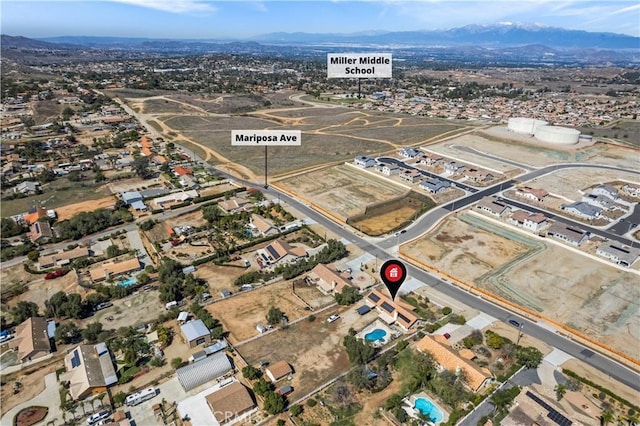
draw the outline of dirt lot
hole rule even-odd
[[[463,214],[456,218],[450,219],[426,237],[407,244],[403,250],[410,255],[449,273],[462,281],[473,283],[477,286],[557,321],[630,356],[637,357],[636,349],[640,340],[640,319],[638,313],[640,294],[636,275],[579,255],[558,243],[524,235],[478,218],[470,219],[469,214]],[[554,292],[548,291],[551,284]]]
[[[391,212],[351,223],[352,226],[368,235],[380,235],[386,233],[399,226],[414,214],[416,210],[408,206],[404,206]]]
[[[505,126],[497,126],[486,131],[484,138],[482,133],[467,136],[463,136],[438,143],[429,145],[428,149],[446,156],[459,157],[464,160],[470,155],[450,148],[451,145],[468,146],[482,152],[486,152],[499,157],[540,167],[553,163],[580,162],[609,165],[632,169],[637,169],[637,153],[618,146],[600,143],[589,146],[570,146],[566,147],[536,144],[531,142],[530,138],[514,138],[513,133],[508,133]],[[482,164],[487,161],[478,156],[473,156],[468,160]],[[487,162],[486,167],[492,167]]]
[[[202,210],[198,208],[198,210],[188,213],[171,218],[166,220],[165,223],[172,227],[181,226],[186,226],[199,227],[204,225],[208,222],[203,218]]]
[[[29,286],[29,290],[22,294],[11,300],[10,304],[11,306],[20,301],[30,301],[36,303],[42,311],[44,308],[44,302],[53,296],[56,292],[61,291],[68,293],[75,293],[79,294],[84,298],[87,293],[87,290],[78,285],[78,279],[75,273],[72,271],[62,277],[51,280],[44,280],[44,275],[38,275],[38,278],[34,279]]]
[[[116,329],[123,327],[133,326],[153,320],[161,313],[166,312],[164,304],[159,299],[157,291],[151,291],[149,292],[135,292],[131,295],[124,298],[113,301],[113,306],[96,312],[94,315],[82,321],[85,323],[78,326],[84,327],[88,324],[97,321],[102,323],[106,329]],[[112,317],[112,320],[108,320],[107,317]]]
[[[215,297],[218,297],[221,290],[225,288],[235,293],[238,288],[234,286],[233,281],[241,275],[257,268],[249,269],[217,265],[209,263],[197,266],[194,276],[206,280],[209,286],[211,294]],[[241,262],[236,262],[239,266]]]
[[[62,207],[55,209],[58,216],[58,220],[63,220],[68,219],[72,217],[76,214],[82,212],[90,212],[100,208],[112,208],[115,204],[115,200],[113,196],[108,196],[100,199],[88,201],[84,201],[79,203],[72,204]]]
[[[256,335],[256,325],[261,324],[266,325],[266,316],[268,309],[272,306],[278,307],[292,321],[310,313],[305,310],[305,305],[293,295],[290,281],[285,281],[266,286],[244,294],[209,305],[207,309],[212,315],[223,323],[225,330],[230,331],[229,341],[233,344],[240,342]]]
[[[313,201],[321,207],[346,220],[346,218],[362,212],[367,205],[381,201],[385,201],[404,194],[407,190],[401,187],[367,174],[345,165],[337,166],[312,172],[281,181],[280,183],[291,191]]]
[[[349,363],[342,341],[343,337],[347,334],[350,327],[359,330],[375,319],[375,315],[371,313],[363,316],[357,314],[354,307],[347,310],[340,310],[336,308],[327,310],[318,315],[316,320],[312,322],[304,320],[284,330],[278,330],[236,348],[251,365],[258,365],[262,359],[272,363],[282,360],[288,361],[294,370],[293,379],[290,384],[294,387],[294,392],[288,399],[294,400],[306,394],[332,378],[348,369]],[[327,324],[326,317],[339,311],[342,318],[332,324]]]

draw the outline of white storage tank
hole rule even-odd
[[[540,140],[542,142],[564,145],[572,145],[578,143],[578,139],[580,135],[580,131],[572,128],[553,126],[541,126],[536,128],[534,135],[536,139]]]
[[[548,122],[541,120],[529,118],[521,117],[516,117],[508,119],[508,130],[512,131],[516,133],[521,133],[525,134],[534,135],[537,128],[541,126],[546,126]]]

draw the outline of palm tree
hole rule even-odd
[[[566,386],[561,384],[557,384],[554,389],[556,394],[557,400],[560,401],[563,397],[567,390]]]
[[[614,417],[612,410],[609,408],[607,408],[601,412],[601,425],[605,425],[613,421]]]

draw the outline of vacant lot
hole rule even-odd
[[[638,175],[619,171],[593,168],[586,169],[582,168],[579,169],[569,169],[559,170],[536,179],[536,180],[528,183],[529,186],[544,188],[551,193],[575,201],[581,200],[583,193],[588,192],[588,188],[604,183],[611,183],[617,180],[625,180],[631,182],[638,181]]]
[[[340,313],[342,318],[331,324],[326,324],[326,319],[331,313],[339,312],[339,308],[328,310],[319,315],[315,321],[311,322],[304,320],[283,330],[278,330],[236,348],[249,364],[258,365],[260,361],[265,360],[272,363],[282,360],[287,361],[294,369],[293,379],[290,384],[294,387],[294,392],[288,399],[293,400],[304,395],[348,369],[349,363],[342,341],[351,326],[358,331],[376,318],[373,312],[363,316],[356,315],[354,307]]]
[[[285,281],[257,289],[232,298],[221,301],[208,306],[207,308],[215,318],[219,319],[230,333],[229,340],[235,344],[258,334],[256,328],[258,324],[266,325],[266,315],[271,306],[278,307],[292,321],[309,313],[305,309],[305,305],[293,295],[291,282]]]
[[[75,293],[79,294],[84,298],[87,293],[86,289],[78,285],[78,280],[77,275],[73,270],[64,276],[51,280],[44,280],[44,275],[39,275],[29,284],[28,291],[11,300],[10,304],[13,305],[20,301],[28,301],[36,303],[43,311],[45,306],[44,302],[56,293],[62,291],[69,293]]]
[[[338,127],[331,130],[337,133],[356,137],[377,140],[392,141],[399,145],[406,144],[410,145],[418,143],[424,143],[437,136],[461,129],[462,126],[433,124],[425,120],[425,123],[421,125],[411,125],[413,126],[398,124],[378,123],[355,129]]]
[[[113,300],[113,306],[99,311],[92,316],[84,320],[79,326],[84,327],[88,324],[97,321],[103,324],[105,328],[112,329],[139,325],[156,319],[160,313],[166,313],[165,304],[159,300],[158,293],[154,291],[148,292],[136,292],[122,299]]]
[[[468,282],[545,316],[560,322],[584,334],[631,356],[637,357],[636,348],[640,340],[639,313],[640,288],[636,285],[638,276],[577,254],[561,245],[537,238],[527,236],[468,214],[463,214],[456,218],[450,219],[429,235],[406,245],[402,250],[409,255],[448,273],[463,281]]]
[[[349,217],[362,212],[367,205],[392,199],[406,193],[406,189],[346,165],[340,165],[334,167],[312,172],[281,181],[280,183],[291,191],[313,202],[344,220]]]

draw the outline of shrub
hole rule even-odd
[[[453,310],[449,307],[446,307],[442,308],[442,313],[445,315],[449,315],[452,311]]]
[[[317,401],[315,399],[311,398],[309,399],[308,399],[306,404],[310,407],[313,407],[317,405]]]

